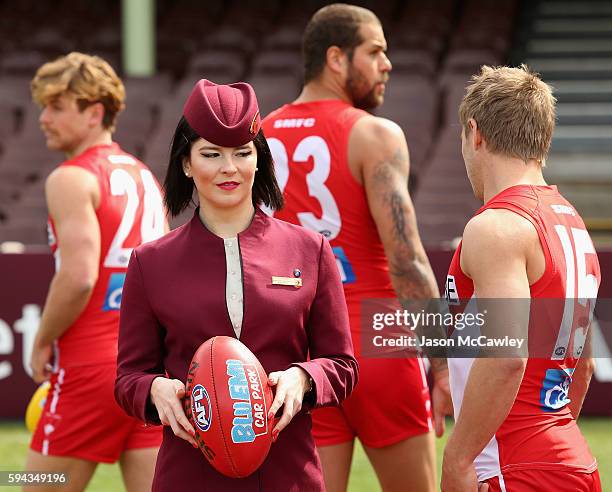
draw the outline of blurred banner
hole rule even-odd
[[[53,260],[50,254],[28,253],[26,254],[0,254],[0,394],[4,395],[0,403],[0,418],[23,418],[27,404],[36,387],[29,375],[29,360],[31,347],[35,336],[49,283],[53,274]],[[593,339],[593,345],[597,345],[599,355],[607,350],[608,355],[597,360],[597,368],[584,404],[583,415],[612,415],[612,334],[599,329]],[[444,283],[453,252],[429,249],[428,254],[437,278],[441,292],[444,292]],[[599,290],[599,298],[612,298],[612,251],[600,252],[599,256],[602,274],[602,284]],[[612,320],[612,312],[599,312],[598,315],[608,320]],[[608,309],[612,310],[607,302]]]

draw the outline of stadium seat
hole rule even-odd
[[[54,26],[46,26],[37,31],[33,32],[31,36],[24,40],[28,48],[34,51],[41,53],[47,60],[70,51],[71,45],[70,41],[68,40],[62,30]]]
[[[299,52],[283,51],[262,51],[253,61],[251,74],[256,76],[265,74],[274,75],[289,74],[301,78],[302,74],[302,69],[301,56]]]
[[[131,102],[136,100],[151,103],[157,103],[171,92],[172,86],[172,80],[169,73],[163,72],[150,77],[123,77],[123,81],[126,91],[126,104],[131,104]]]
[[[126,106],[125,110],[119,115],[117,128],[114,134],[114,139],[121,145],[124,150],[137,156],[141,157],[143,153],[143,148],[147,141],[156,123],[156,118],[158,113],[158,109],[155,103],[156,99],[151,98],[147,101],[137,99],[129,102]]]
[[[256,74],[246,80],[252,85],[256,92],[261,114],[264,117],[284,104],[291,102],[299,95],[300,85],[300,80],[297,76],[289,74],[285,75],[277,74]]]
[[[33,75],[33,71],[31,74],[23,75],[4,75],[0,77],[0,101],[9,102],[17,106],[25,105],[30,103],[30,82]]]
[[[42,223],[36,219],[26,218],[28,219],[10,220],[6,222],[0,223],[0,243],[6,241],[19,241],[25,244],[34,245],[46,244],[48,239],[46,221]]]
[[[420,49],[393,49],[388,55],[393,67],[392,72],[394,77],[398,74],[407,74],[415,76],[421,75],[430,79],[434,77],[437,69],[437,61],[430,51]]]
[[[224,83],[235,82],[241,79],[244,74],[245,66],[245,61],[243,53],[239,51],[227,49],[223,50],[217,50],[207,49],[196,54],[190,59],[187,71],[186,79],[198,80],[201,78],[206,78],[217,83]]]
[[[205,45],[207,49],[217,51],[234,51],[245,54],[245,55],[250,54],[255,50],[255,44],[253,38],[246,33],[232,27],[223,26],[211,34],[206,40]]]
[[[16,132],[17,126],[17,108],[12,102],[0,100],[0,156],[1,154],[1,150],[4,144],[5,140],[12,136]]]
[[[288,51],[297,53],[299,58],[301,46],[303,26],[301,30],[295,26],[284,26],[265,37],[262,44],[264,50],[271,51],[273,50],[278,51]]]
[[[47,60],[43,54],[38,51],[19,51],[6,54],[2,59],[0,63],[0,71],[5,74],[10,75],[27,76],[32,77],[39,66]]]

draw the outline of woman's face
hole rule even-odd
[[[257,161],[257,151],[253,141],[239,147],[220,147],[202,138],[200,138],[192,143],[189,158],[184,160],[183,165],[184,171],[193,178],[199,197],[201,205],[211,208],[224,209],[239,207],[247,203],[252,203],[252,191]]]

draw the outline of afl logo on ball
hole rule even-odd
[[[198,428],[202,431],[208,431],[212,422],[211,402],[207,391],[200,383],[193,388],[191,395],[192,409],[194,420]]]

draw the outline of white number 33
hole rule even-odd
[[[309,136],[300,141],[296,147],[292,157],[292,163],[306,163],[312,156],[314,164],[312,171],[305,176],[310,196],[314,197],[319,201],[323,215],[319,219],[312,212],[300,212],[296,214],[302,226],[323,234],[328,240],[332,240],[338,236],[341,228],[341,221],[339,209],[331,192],[325,185],[330,173],[331,159],[329,149],[324,139],[318,136]],[[284,191],[289,178],[289,161],[286,149],[283,143],[278,138],[269,138],[268,143],[275,162],[275,170],[280,190]],[[266,213],[271,214],[271,210],[265,208]]]

